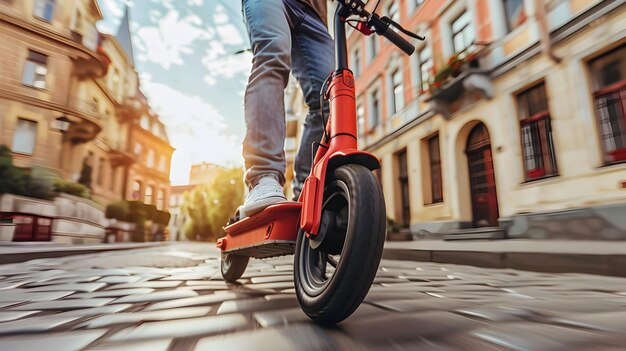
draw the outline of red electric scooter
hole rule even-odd
[[[330,115],[321,141],[315,144],[316,149],[312,170],[304,185],[298,202],[273,205],[250,217],[231,220],[224,229],[227,235],[216,242],[222,253],[221,271],[225,281],[234,282],[242,276],[250,258],[267,258],[295,253],[294,270],[295,289],[301,308],[314,321],[326,325],[338,323],[352,314],[364,299],[374,279],[381,259],[386,229],[386,213],[383,192],[371,171],[380,167],[379,160],[372,154],[359,150],[357,146],[357,126],[354,79],[348,65],[345,25],[350,24],[365,35],[378,34],[384,36],[410,56],[415,51],[414,46],[400,36],[397,31],[421,40],[425,39],[405,30],[391,19],[367,12],[362,0],[340,0],[335,15],[334,27],[336,68],[324,85],[322,98],[330,102]],[[357,15],[360,19],[347,19]]]

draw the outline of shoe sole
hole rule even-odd
[[[277,196],[273,196],[255,202],[251,204],[247,205],[243,205],[238,209],[240,219],[251,216],[255,214],[272,205],[288,201],[285,197]]]

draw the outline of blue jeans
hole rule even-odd
[[[323,132],[319,93],[324,81],[334,68],[334,43],[322,21],[314,11],[298,0],[243,0],[243,10],[253,53],[253,66],[245,94],[245,115],[247,130],[243,148],[246,170],[245,177],[247,185],[252,187],[261,176],[272,175],[284,186],[286,165],[284,149],[286,127],[285,122],[284,90],[287,86],[290,70],[297,79],[303,91],[305,100],[309,110],[305,120],[301,142],[294,164],[294,192],[297,198],[304,182],[310,171],[312,160],[312,143],[321,139]],[[328,107],[325,103],[325,113],[328,114]]]

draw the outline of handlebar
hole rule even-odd
[[[415,46],[398,34],[395,30],[391,29],[390,23],[384,21],[385,17],[384,16],[382,20],[377,14],[373,13],[368,16],[368,26],[374,28],[376,33],[383,36],[399,48],[409,56],[413,54],[415,50]]]
[[[399,24],[386,17],[381,17],[375,13],[370,13],[364,9],[365,5],[361,0],[339,0],[340,6],[343,6],[351,14],[367,18],[365,24],[369,29],[374,31],[377,35],[382,35],[408,55],[414,54],[415,46],[405,39],[397,32],[390,28],[392,25],[400,31],[417,39],[424,40],[424,38],[410,32],[401,27]]]

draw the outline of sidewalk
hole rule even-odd
[[[626,277],[626,242],[600,241],[546,240],[519,240],[510,239],[493,241],[458,241],[424,240],[401,242],[386,242],[383,257],[387,259],[407,260],[470,265],[491,268],[510,268],[522,270],[557,273],[568,272],[596,274]]]
[[[107,251],[136,249],[153,247],[168,244],[163,242],[129,243],[117,243],[89,245],[78,245],[60,244],[48,242],[28,242],[22,243],[12,242],[10,243],[4,243],[0,244],[0,264],[16,263],[23,262],[34,259],[61,257],[73,255],[86,254]]]

